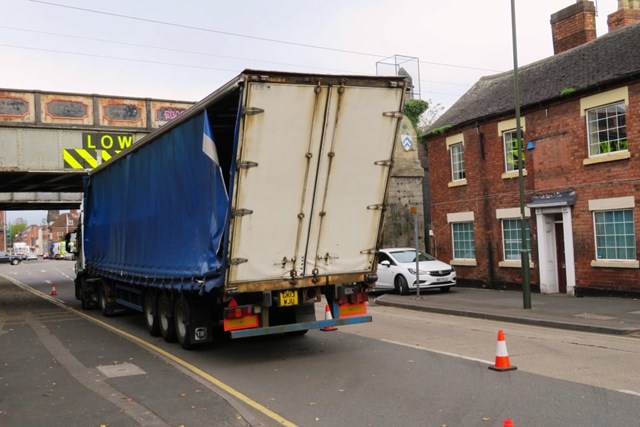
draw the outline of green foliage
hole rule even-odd
[[[519,159],[518,140],[514,138],[511,142],[511,152],[507,156],[507,161],[508,165],[514,169],[512,170],[519,170]],[[522,152],[522,156],[523,168],[526,158],[524,150]]]
[[[628,149],[628,142],[625,138],[625,140],[608,141],[601,141],[599,146],[599,150],[600,154],[613,152],[618,151],[623,151]]]
[[[445,133],[445,132],[451,128],[452,128],[452,125],[444,125],[444,126],[431,130],[432,131],[428,134],[431,135],[436,135]]]
[[[408,117],[412,124],[417,134],[419,134],[418,124],[420,116],[423,113],[428,109],[429,105],[426,101],[417,99],[410,99],[406,101],[404,109],[404,114]]]
[[[574,88],[570,87],[565,87],[565,88],[561,90],[560,95],[562,96],[566,96],[571,94],[575,92],[576,91]]]

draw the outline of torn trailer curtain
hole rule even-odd
[[[153,282],[159,286],[200,287],[199,281],[205,280],[205,291],[222,285],[224,280],[221,244],[226,229],[229,201],[221,169],[217,160],[217,152],[206,111],[173,128],[152,143],[125,154],[123,158],[87,177],[85,182],[84,217],[89,219],[85,225],[84,240],[85,255],[88,268],[100,270],[108,277],[131,283]],[[129,277],[123,277],[121,271],[126,271]]]

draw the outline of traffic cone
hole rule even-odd
[[[496,351],[495,364],[494,366],[489,366],[489,370],[490,369],[497,371],[505,371],[514,370],[518,368],[510,364],[510,363],[503,331],[499,329],[498,334],[498,339]]]
[[[57,293],[56,286],[53,282],[51,285],[51,290],[50,295],[53,296],[57,296]]]
[[[325,308],[325,320],[333,320],[333,319],[329,305],[327,304]],[[322,331],[334,331],[338,329],[334,326],[330,325],[331,326],[327,326],[320,329]]]
[[[512,419],[506,418],[504,421],[503,427],[515,427]]]

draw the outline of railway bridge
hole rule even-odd
[[[82,176],[98,165],[109,160],[144,136],[189,108],[193,103],[186,102],[143,98],[133,98],[87,94],[0,89],[0,210],[30,210],[73,209],[79,207],[82,194]]]

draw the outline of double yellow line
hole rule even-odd
[[[179,365],[252,408],[279,423],[280,425],[288,427],[296,427],[296,425],[262,405],[218,379],[192,364],[142,339],[83,312],[68,306],[61,300],[48,295],[28,285],[8,276],[0,275],[2,277],[12,282],[21,288],[49,301],[66,310],[76,314],[140,345],[166,358]]]

